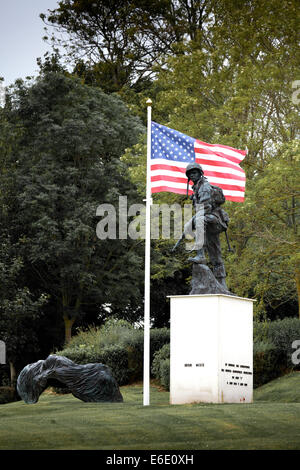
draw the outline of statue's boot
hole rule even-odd
[[[204,250],[202,249],[199,250],[198,249],[196,255],[197,256],[188,258],[188,261],[198,264],[207,264],[206,258],[205,257]]]

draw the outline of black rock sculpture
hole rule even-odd
[[[98,363],[79,365],[64,356],[49,355],[45,360],[40,360],[25,367],[18,376],[17,385],[17,391],[20,396],[26,403],[30,404],[37,403],[40,395],[48,386],[56,386],[66,388],[77,398],[85,402],[122,402],[123,398],[118,385],[108,366]]]

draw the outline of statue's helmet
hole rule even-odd
[[[195,162],[191,162],[193,163],[189,163],[186,168],[186,175],[189,179],[189,175],[190,171],[197,169],[201,174],[202,175],[204,174],[202,169],[201,165]]]

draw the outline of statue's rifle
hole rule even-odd
[[[181,236],[178,240],[174,246],[171,251],[174,252],[185,238],[186,235],[185,230],[184,230]],[[190,222],[192,225],[193,230],[194,228],[194,223],[196,215],[194,215],[186,225],[188,225]]]
[[[183,232],[181,236],[178,240],[174,246],[171,251],[173,252],[176,251],[176,250],[181,243],[185,237],[185,233]]]
[[[225,230],[226,239],[228,247],[228,251],[232,253],[234,253],[234,250],[231,248],[228,235],[227,230]]]

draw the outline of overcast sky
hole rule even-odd
[[[4,77],[6,86],[11,84],[18,78],[24,78],[27,76],[36,75],[38,70],[36,62],[36,57],[42,57],[47,50],[51,50],[51,46],[47,45],[42,39],[45,34],[43,29],[45,25],[39,17],[39,13],[46,13],[48,9],[53,9],[58,5],[58,0],[0,0],[0,77]]]

